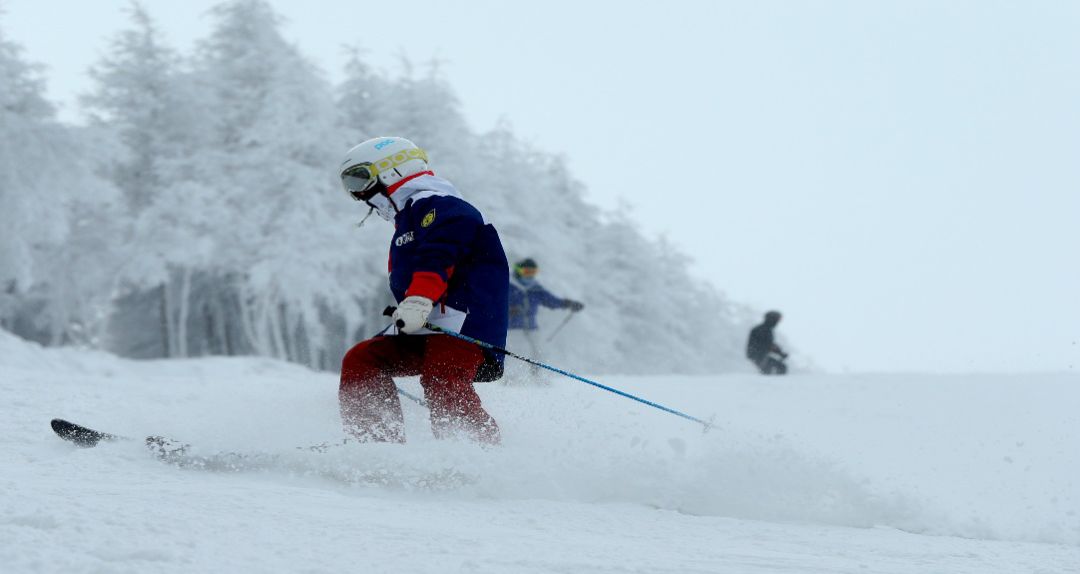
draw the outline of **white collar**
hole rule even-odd
[[[417,200],[433,196],[449,196],[464,199],[459,191],[448,180],[431,175],[424,175],[408,181],[400,187],[389,197],[380,193],[367,201],[385,221],[393,221],[398,212],[403,209],[410,199]]]

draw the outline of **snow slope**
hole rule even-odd
[[[504,430],[504,446],[492,450],[430,439],[423,407],[404,400],[410,445],[344,445],[319,453],[293,447],[339,439],[335,376],[272,360],[240,358],[137,362],[75,349],[43,349],[0,332],[0,461],[0,564],[4,572],[719,572],[746,573],[780,572],[1080,572],[1080,377],[1071,374],[1026,376],[820,375],[767,379],[752,376],[607,378],[601,381],[702,417],[714,417],[720,427],[705,435],[695,424],[574,381],[554,379],[551,387],[480,385],[480,393]],[[152,459],[138,441],[110,443],[84,451],[53,437],[47,423],[54,415],[131,437],[159,434],[184,439],[209,458],[208,468],[183,470]],[[251,453],[243,458],[213,455],[227,451]],[[402,388],[418,393],[416,381],[403,381]]]

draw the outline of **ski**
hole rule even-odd
[[[100,431],[59,418],[53,418],[51,422],[51,426],[56,435],[63,439],[83,448],[91,448],[103,441],[129,441],[131,438]],[[191,445],[180,441],[157,435],[146,436],[143,440],[146,447],[155,457],[164,462],[175,463],[189,459]],[[343,446],[353,441],[347,438],[335,441],[306,446],[297,446],[296,449],[320,453],[324,453],[333,448]],[[233,452],[221,454],[233,457],[242,457],[247,455]]]
[[[61,438],[82,448],[91,448],[104,441],[141,442],[152,457],[165,464],[182,469],[233,473],[293,468],[297,461],[285,452],[243,452],[227,451],[200,453],[187,443],[155,435],[148,436],[141,441],[132,438],[100,431],[58,418],[51,421],[52,430]],[[451,468],[438,469],[432,472],[397,474],[381,466],[373,469],[341,469],[335,466],[328,468],[315,466],[314,473],[360,485],[418,490],[440,490],[457,488],[476,482],[477,478]],[[313,453],[318,456],[357,442],[349,437],[308,446],[296,446],[295,450]]]
[[[73,423],[63,419],[55,418],[51,420],[51,428],[60,438],[73,443],[82,448],[90,448],[95,446],[102,441],[109,441],[122,440],[123,437],[99,431]]]
[[[53,418],[50,424],[52,429],[57,436],[82,448],[91,448],[97,446],[100,442],[125,441],[131,441],[131,438],[100,431],[59,418]],[[144,439],[145,446],[156,458],[168,462],[173,459],[182,458],[190,447],[190,445],[160,436],[149,436]]]
[[[241,460],[247,456],[239,453],[224,453],[208,456],[195,456],[190,453],[191,445],[161,436],[152,435],[146,437],[143,442],[148,452],[155,458],[164,463],[184,468],[195,467],[207,468],[235,466],[237,460]],[[59,418],[51,419],[51,427],[57,436],[82,448],[92,448],[104,441],[131,441],[131,438],[100,431]],[[317,452],[323,452],[332,445],[326,444],[308,448]]]

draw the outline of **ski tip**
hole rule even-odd
[[[114,440],[114,436],[85,427],[60,418],[55,418],[51,420],[50,425],[55,434],[61,438],[84,448],[88,448],[96,446],[101,440]]]
[[[62,419],[58,418],[54,418],[50,421],[50,425],[53,431],[59,434],[65,429],[70,428],[74,424]]]

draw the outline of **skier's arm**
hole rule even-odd
[[[575,301],[558,297],[547,290],[539,284],[535,284],[531,291],[536,298],[536,301],[542,306],[555,309],[572,308],[582,304]]]

